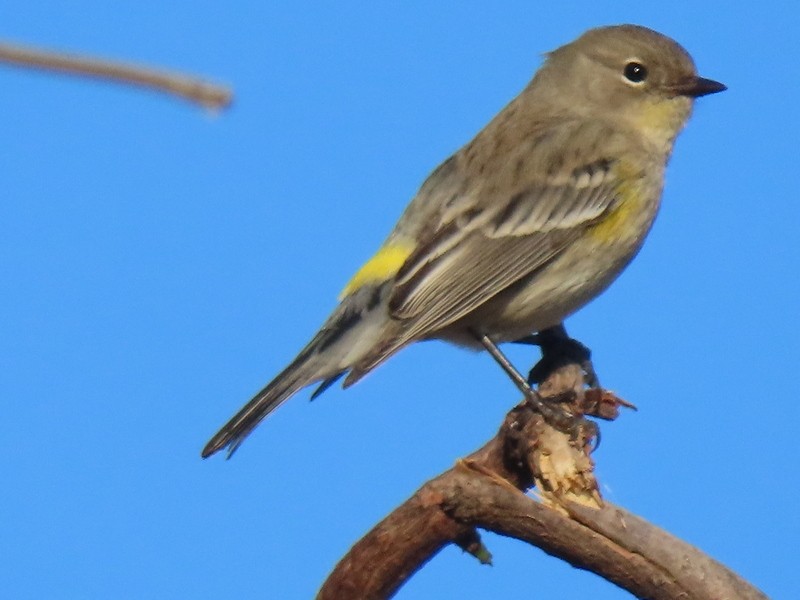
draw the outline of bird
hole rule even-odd
[[[563,331],[563,320],[604,291],[637,254],[659,210],[666,168],[677,136],[689,119],[696,98],[726,90],[722,83],[699,76],[690,54],[672,38],[640,25],[616,25],[592,28],[573,41],[547,54],[531,82],[469,142],[429,174],[376,254],[361,267],[343,289],[336,308],[300,353],[214,435],[201,452],[203,459],[226,448],[229,458],[266,416],[301,389],[317,384],[313,399],[344,376],[343,387],[348,388],[404,347],[419,341],[435,339],[490,353],[524,391],[526,384],[497,345],[526,339],[549,330]]]

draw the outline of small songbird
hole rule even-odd
[[[528,86],[467,144],[430,174],[380,249],[347,283],[335,310],[299,355],[210,440],[202,452],[203,458],[227,447],[230,457],[249,433],[274,409],[304,387],[320,382],[316,395],[343,376],[347,388],[400,349],[418,340],[439,339],[478,349],[486,349],[503,365],[498,343],[520,340],[561,324],[565,318],[601,293],[636,255],[658,212],[666,167],[676,137],[689,118],[695,98],[727,89],[721,83],[698,76],[691,56],[674,40],[642,26],[623,25],[591,29],[574,41],[550,53]]]

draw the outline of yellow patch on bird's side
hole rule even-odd
[[[366,284],[384,282],[395,275],[412,252],[414,247],[408,243],[396,243],[386,244],[359,269],[340,294],[340,299],[354,292]]]
[[[632,216],[634,216],[634,209],[638,208],[638,203],[634,201],[625,201],[623,200],[590,229],[590,233],[594,236],[596,240],[602,243],[610,243],[618,240],[626,235],[634,226]]]
[[[604,215],[589,229],[589,233],[600,243],[612,243],[628,237],[637,237],[641,232],[641,213],[645,200],[641,183],[640,174],[631,164],[620,163],[615,167],[617,179],[624,183],[617,184],[616,190],[618,199],[616,205]]]

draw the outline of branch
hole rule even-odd
[[[761,592],[695,548],[621,508],[601,501],[590,454],[591,430],[582,429],[576,436],[554,430],[524,401],[509,412],[497,435],[481,448],[429,482],[352,547],[335,568],[319,592],[318,600],[349,598],[379,600],[391,597],[410,576],[450,542],[458,545],[484,562],[489,560],[488,551],[481,545],[476,527],[525,541],[577,567],[591,571],[640,597],[657,600],[737,598],[743,600],[766,599]],[[570,401],[571,411],[614,420],[620,406],[630,406],[606,391],[582,389],[582,374],[575,364],[557,370],[539,388],[543,395]],[[537,500],[523,492],[535,484],[541,497]]]
[[[232,93],[228,88],[206,82],[191,76],[123,63],[48,51],[10,44],[0,44],[0,62],[22,67],[39,69],[107,80],[151,89],[176,96],[214,110],[224,109],[229,106],[232,100]]]

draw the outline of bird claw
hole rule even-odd
[[[581,416],[575,418],[572,428],[569,433],[571,442],[575,443],[581,447],[588,447],[588,453],[591,454],[599,448],[601,441],[601,432],[597,423]]]
[[[532,409],[541,414],[546,423],[556,429],[569,435],[571,443],[583,447],[590,444],[589,453],[594,452],[599,446],[601,437],[599,426],[594,422],[581,415],[576,415],[564,407],[562,402],[570,400],[561,396],[553,397],[543,397],[531,388],[531,394],[526,398]],[[575,393],[566,394],[573,399]]]

